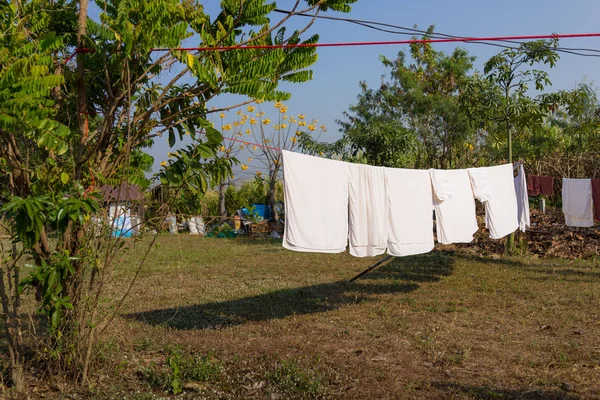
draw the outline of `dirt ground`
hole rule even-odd
[[[74,393],[52,386],[36,388],[33,397],[115,399],[202,398],[310,399],[600,399],[600,268],[596,259],[572,260],[526,256],[510,257],[487,253],[484,249],[439,250],[427,255],[397,259],[351,284],[347,280],[376,260],[340,255],[296,253],[282,249],[280,241],[202,238],[180,235],[161,237],[136,282],[120,316],[103,335],[102,361],[97,378],[88,391]],[[144,248],[139,246],[120,261],[119,273],[106,304],[128,287]]]

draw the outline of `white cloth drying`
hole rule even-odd
[[[340,253],[346,249],[348,236],[348,187],[349,181],[348,164],[343,162],[309,156],[282,150],[284,173],[285,217],[286,221],[283,242],[283,247],[294,251],[332,253]]]
[[[484,204],[486,213],[486,228],[489,230],[491,239],[499,239],[517,230],[519,226],[518,219],[518,209],[513,176],[513,167],[511,163],[497,166],[477,168],[469,168],[468,171],[474,196]]]
[[[478,229],[476,217],[475,202],[467,169],[457,170],[440,170],[430,169],[430,173],[434,196],[434,206],[436,218],[436,229],[438,242],[445,244],[456,243],[467,243],[473,241],[473,235]]]
[[[515,191],[517,198],[517,214],[519,229],[524,233],[530,226],[530,215],[529,202],[526,178],[524,168],[522,162],[518,168],[518,173],[514,180]]]
[[[434,248],[432,191],[429,170],[420,170],[389,168],[385,168],[389,217],[388,254],[395,256],[405,256],[429,252]]]
[[[565,222],[567,226],[578,227],[590,227],[594,225],[592,201],[592,192],[591,179],[575,179],[563,178],[562,192],[563,210],[565,217]]]
[[[348,163],[349,173],[349,251],[351,255],[358,257],[367,257],[380,255],[385,253],[387,247],[388,229],[387,218],[388,212],[384,168],[367,165]]]

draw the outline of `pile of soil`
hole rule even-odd
[[[525,253],[545,257],[556,257],[568,259],[585,258],[591,258],[600,256],[600,225],[588,228],[577,228],[565,226],[564,216],[561,210],[549,210],[544,214],[537,210],[531,210],[531,227],[526,233],[519,232],[515,236],[515,248],[518,253]],[[475,252],[483,255],[496,254],[505,254],[506,248],[506,239],[495,240],[489,238],[489,231],[484,228],[478,231],[473,242],[459,245],[458,249],[469,252]],[[478,216],[480,226],[486,226],[482,215]]]

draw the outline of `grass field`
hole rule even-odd
[[[98,399],[116,398],[147,399],[171,396],[167,393],[182,390],[184,398],[252,398],[427,399],[600,399],[600,269],[597,262],[488,257],[441,251],[422,256],[397,259],[350,285],[347,280],[374,261],[342,254],[334,255],[295,253],[283,249],[279,241],[210,239],[182,235],[161,237],[140,274],[120,316],[105,337],[106,379],[101,379],[91,394]],[[144,247],[140,246],[122,259],[113,296],[128,286]]]

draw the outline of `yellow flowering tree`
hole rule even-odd
[[[240,108],[236,113],[236,121],[226,123],[226,113],[219,113],[220,125],[220,129],[224,138],[223,145],[219,148],[218,155],[220,158],[228,160],[235,164],[241,162],[238,157],[241,152],[247,147],[248,141],[244,140],[244,136],[248,137],[250,134],[250,130],[247,125],[250,117],[244,113]],[[234,176],[226,176],[218,183],[219,203],[219,212],[220,222],[224,222],[228,216],[226,202],[226,197],[227,189],[233,182]],[[247,163],[242,163],[240,167],[243,171],[249,170]],[[248,158],[249,163],[252,158]]]
[[[245,108],[249,115],[247,121],[252,142],[260,145],[248,145],[248,150],[253,157],[263,163],[268,171],[267,176],[256,174],[268,183],[268,203],[271,207],[273,220],[277,222],[279,218],[275,205],[276,184],[281,178],[282,158],[280,149],[293,150],[299,146],[298,140],[301,135],[319,135],[327,131],[325,125],[318,125],[318,119],[308,120],[304,114],[294,115],[288,113],[288,106],[281,102],[275,103],[273,111],[268,115],[262,108],[263,101],[256,100],[254,105],[249,105]]]

